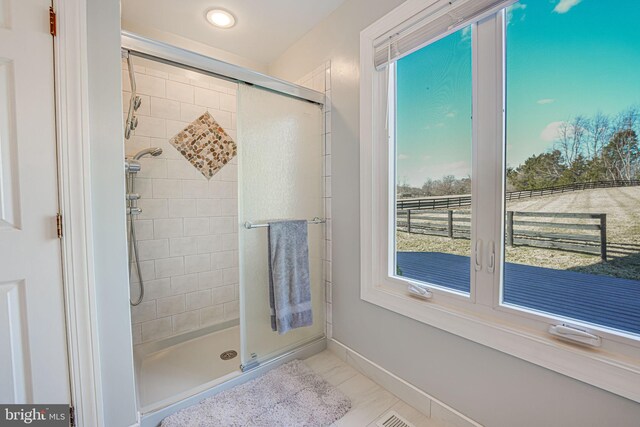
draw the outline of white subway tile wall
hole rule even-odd
[[[137,205],[144,211],[135,220],[141,270],[145,286],[144,301],[131,309],[134,344],[157,340],[200,328],[239,318],[237,160],[233,159],[209,181],[188,162],[168,141],[188,124],[207,110],[235,141],[237,84],[162,64],[137,59],[135,65],[137,89],[143,103],[137,112],[139,123],[131,139],[125,141],[125,155],[130,156],[143,149],[157,146],[163,149],[162,156],[141,159],[142,170],[138,174],[135,191],[142,196]],[[127,66],[123,61],[123,103],[126,114],[129,105],[130,87]],[[131,296],[137,298],[139,289],[135,265],[132,265]]]
[[[331,63],[329,61],[302,77],[295,83],[320,92],[324,92],[326,97],[325,101],[324,116],[324,148],[323,152],[324,156],[324,197],[325,217],[327,221],[325,227],[325,251],[323,256],[326,304],[326,334],[327,338],[332,338],[332,290],[331,267],[331,158]]]

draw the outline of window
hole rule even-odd
[[[640,129],[640,82],[635,71],[640,63],[640,31],[634,21],[640,12],[637,2],[625,1],[624,14],[602,2],[586,2],[565,10],[544,2],[519,2],[507,9],[506,36],[506,233],[503,304],[525,311],[538,312],[640,337],[640,186],[640,153],[637,140]]]
[[[640,123],[640,82],[633,74],[640,62],[640,31],[633,23],[640,13],[640,5],[625,1],[625,15],[601,2],[462,0],[454,1],[413,0],[361,32],[361,296],[365,300],[640,402],[640,211],[640,150],[637,142]]]
[[[468,267],[470,256],[472,133],[472,75],[471,26],[467,26],[397,61],[395,71],[395,119],[396,250],[395,255],[396,275],[468,295],[470,291],[470,280],[468,268],[460,275],[457,270],[461,264]]]

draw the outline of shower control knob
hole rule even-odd
[[[127,214],[134,215],[138,215],[142,213],[142,209],[138,207],[133,207],[131,208],[127,208]]]
[[[140,199],[140,195],[137,193],[127,193],[126,195],[126,199],[129,200],[138,200]]]

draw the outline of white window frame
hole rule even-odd
[[[389,244],[395,232],[393,199],[395,188],[390,159],[395,149],[394,137],[389,138],[386,124],[388,91],[387,70],[376,71],[373,65],[375,40],[435,3],[435,0],[409,0],[360,33],[360,133],[361,299],[462,337],[636,401],[640,403],[640,342],[622,334],[611,333],[604,328],[588,326],[603,340],[600,348],[585,347],[553,338],[547,331],[550,325],[566,322],[576,324],[576,321],[507,307],[500,304],[503,246],[502,229],[504,170],[504,145],[494,141],[504,141],[504,73],[503,12],[487,17],[473,25],[473,120],[472,242],[478,242],[479,270],[471,268],[471,296],[466,296],[431,287],[432,299],[425,301],[409,296],[407,289],[408,280],[396,278],[389,274],[393,265],[393,245]],[[489,247],[495,241],[495,268],[493,273],[487,270]],[[490,170],[481,164],[501,165]],[[479,210],[479,200],[484,208]]]

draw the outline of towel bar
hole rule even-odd
[[[260,228],[269,227],[268,223],[255,224],[251,222],[248,221],[244,223],[244,227],[247,229]],[[318,218],[320,217],[316,217],[311,220],[307,221],[308,224],[319,224],[326,223],[326,219]]]

